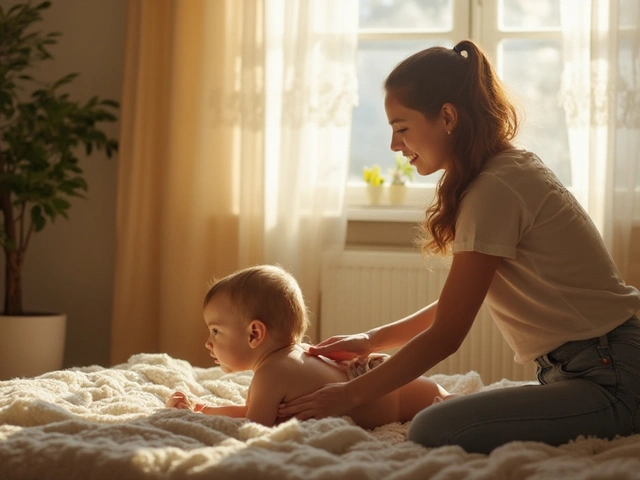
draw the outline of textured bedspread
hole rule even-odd
[[[357,427],[347,417],[304,422],[292,420],[271,429],[242,420],[209,416],[164,408],[164,399],[178,388],[212,405],[242,404],[251,378],[251,373],[225,374],[218,368],[202,369],[161,354],[140,354],[113,368],[89,367],[52,372],[33,379],[22,379],[0,382],[0,479],[227,479],[436,479],[640,479],[640,435],[608,441],[582,438],[557,448],[537,443],[514,442],[497,449],[490,455],[468,454],[456,446],[428,450],[405,440],[406,424],[392,424],[369,432]],[[475,371],[462,375],[433,375],[433,379],[451,391],[464,393],[515,386],[515,382],[503,381],[485,387]]]

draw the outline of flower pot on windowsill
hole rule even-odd
[[[24,313],[26,314],[12,316],[0,315],[0,381],[18,377],[34,377],[50,371],[60,370],[62,367],[65,342],[66,324],[66,315],[62,314],[36,313]]]
[[[407,196],[408,188],[405,184],[391,184],[389,187],[389,203],[393,205],[399,205],[404,204]]]
[[[370,205],[379,205],[382,200],[383,190],[383,186],[379,185],[367,184],[366,189],[368,201]]]

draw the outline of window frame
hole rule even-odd
[[[383,205],[369,206],[366,201],[366,184],[362,181],[348,180],[347,184],[345,201],[347,208],[347,216],[349,220],[370,221],[383,221],[412,222],[419,221],[423,218],[425,209],[431,202],[435,194],[436,183],[407,183],[408,193],[405,202],[401,205]],[[414,29],[400,30],[392,28],[387,29],[371,28],[359,29],[358,36],[358,41],[423,40],[450,38],[453,45],[462,38],[470,38],[471,28],[470,24],[472,3],[478,0],[452,0],[452,24],[451,29],[441,30],[422,30]],[[389,130],[389,143],[392,135]]]
[[[358,40],[427,40],[436,38],[440,40],[447,38],[454,44],[463,39],[468,38],[481,44],[502,78],[502,62],[500,56],[500,41],[514,39],[556,40],[562,37],[560,27],[528,29],[524,28],[505,28],[500,25],[500,16],[501,0],[452,0],[453,17],[451,29],[426,31],[421,30],[373,29],[361,29],[358,33]],[[410,222],[423,220],[424,210],[432,203],[435,192],[436,183],[409,183],[407,199],[403,205],[366,205],[366,184],[361,180],[348,180],[345,201],[348,219],[362,221],[389,221]]]

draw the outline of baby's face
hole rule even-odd
[[[220,294],[211,299],[205,307],[203,312],[204,320],[209,332],[208,338],[205,347],[210,351],[210,355],[224,372],[235,372],[251,369],[251,350],[249,346],[249,332],[248,327],[237,314],[228,295]]]

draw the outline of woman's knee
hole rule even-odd
[[[446,444],[447,437],[451,431],[452,422],[447,421],[448,416],[446,410],[439,408],[442,405],[434,405],[418,413],[413,419],[410,424],[407,436],[410,441],[417,443],[430,448],[441,446]]]
[[[481,397],[477,395],[457,396],[433,405],[418,413],[411,422],[408,433],[408,440],[430,448],[446,445],[459,445],[464,442],[465,432],[472,434],[468,427],[478,422],[480,416],[476,402]]]

